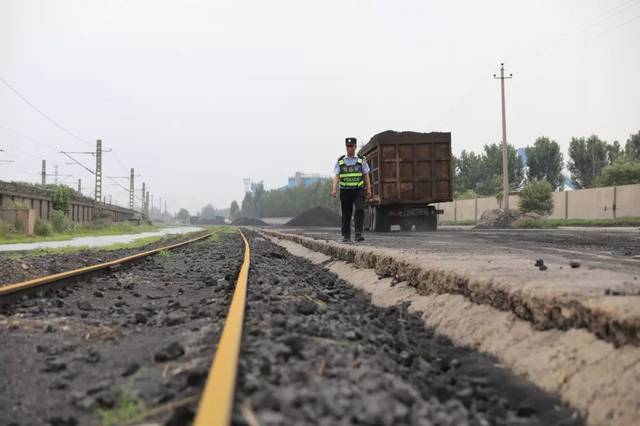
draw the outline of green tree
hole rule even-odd
[[[542,215],[549,214],[553,211],[553,201],[552,197],[553,187],[547,180],[532,180],[522,190],[520,193],[519,202],[519,208],[521,212],[534,212]]]
[[[640,183],[640,160],[617,160],[612,164],[604,167],[597,178],[596,181],[597,186],[612,186],[619,185],[636,184]]]
[[[203,219],[213,220],[215,218],[216,214],[216,209],[210,204],[205,205],[200,212],[199,216]]]
[[[595,135],[593,135],[587,139],[583,138],[572,138],[569,147],[569,155],[570,159],[567,166],[571,174],[571,178],[576,184],[577,188],[588,188],[594,186],[596,177],[600,172],[608,163],[607,155],[608,151],[606,142],[602,140]]]
[[[233,200],[231,203],[229,210],[229,215],[231,220],[233,220],[237,218],[239,214],[240,208],[237,202],[238,201]]]
[[[607,144],[606,150],[607,152],[607,158],[608,164],[612,164],[616,160],[624,158],[624,151],[618,141],[615,141],[611,144]]]
[[[61,186],[57,186],[53,195],[52,205],[54,210],[62,211],[64,214],[68,214],[70,208],[71,202],[73,196],[73,192],[70,187],[59,185]]]
[[[459,157],[453,159],[455,176],[453,181],[454,191],[455,192],[475,191],[477,183],[482,180],[483,176],[487,172],[483,169],[482,156],[476,154],[472,151],[463,150]]]
[[[182,223],[186,224],[189,223],[190,215],[187,209],[181,208],[176,215],[176,219]]]
[[[502,187],[502,150],[500,145],[496,144],[488,144],[483,147],[484,151],[482,154],[477,154],[472,151],[462,151],[460,158],[454,158],[454,192],[458,193],[462,193],[466,191],[473,191],[480,195],[495,195]],[[523,166],[517,154],[517,150],[512,145],[508,145],[509,182],[512,190],[520,187],[522,183],[524,175]]]
[[[240,215],[243,217],[256,217],[256,211],[253,197],[251,192],[246,192],[241,204]]]
[[[631,134],[629,138],[626,142],[624,151],[625,155],[625,159],[630,160],[640,160],[640,131],[635,134]]]
[[[477,192],[486,195],[494,195],[502,186],[502,145],[494,143],[484,145],[484,156],[483,163],[488,173],[483,181],[484,188],[480,188]],[[524,167],[517,154],[516,148],[512,145],[507,145],[507,153],[509,184],[510,190],[516,190],[520,188],[524,180]],[[499,184],[496,188],[497,181]]]
[[[537,138],[532,147],[528,146],[524,149],[527,157],[528,173],[529,180],[545,180],[551,184],[554,189],[562,188],[564,179],[561,172],[564,164],[563,157],[559,144],[555,141],[543,136]]]

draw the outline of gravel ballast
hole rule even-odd
[[[233,424],[287,425],[292,424],[416,424],[420,425],[581,424],[582,420],[556,397],[496,366],[496,360],[459,346],[425,328],[419,316],[407,312],[406,307],[381,308],[371,305],[369,296],[322,268],[291,254],[252,232],[247,232],[252,252],[247,304]],[[111,424],[122,424],[137,417],[137,424],[148,422],[171,425],[191,424],[226,313],[241,261],[242,245],[239,235],[226,235],[219,240],[199,243],[69,286],[3,306],[0,318],[0,375],[4,381],[0,394],[0,424],[101,425],[129,412],[128,417]]]

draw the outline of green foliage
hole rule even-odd
[[[40,219],[36,219],[34,227],[34,233],[38,236],[45,237],[49,236],[53,233],[53,229],[49,223],[45,221]]]
[[[27,209],[31,207],[26,203],[27,202],[22,201],[12,201],[8,204],[8,208],[19,209]]]
[[[513,228],[522,229],[541,229],[554,228],[558,226],[554,224],[545,219],[541,218],[523,218],[517,220],[512,224]]]
[[[0,220],[0,239],[7,239],[11,238],[15,233],[16,235],[16,230],[13,225],[7,222]]]
[[[98,408],[97,412],[103,426],[108,426],[119,425],[135,419],[139,417],[144,413],[145,409],[144,403],[140,399],[132,397],[124,393],[122,393],[114,407],[109,409],[102,408]]]
[[[208,204],[203,208],[198,215],[201,219],[214,220],[216,216],[220,216],[227,217],[229,216],[229,209],[216,209],[212,204]]]
[[[613,227],[617,226],[634,227],[640,226],[640,217],[621,217],[623,218],[611,219],[549,219],[547,220],[552,226],[592,226],[604,227],[609,226]]]
[[[631,134],[629,138],[626,142],[624,151],[625,159],[630,160],[636,160],[640,161],[640,131],[635,134]]]
[[[73,191],[68,187],[60,185],[56,188],[52,198],[53,209],[61,211],[65,213],[69,213],[71,203],[73,196]]]
[[[493,195],[502,188],[502,150],[500,144],[490,144],[484,146],[484,152],[480,154],[469,151],[463,150],[460,157],[453,159],[455,173],[454,180],[454,192],[461,193],[471,190],[480,195]],[[508,145],[508,159],[510,190],[519,189],[523,181],[524,173],[523,165],[517,155],[517,150],[512,145]]]
[[[477,197],[478,195],[475,191],[471,190],[466,190],[466,191],[454,193],[454,199],[461,200],[469,199],[473,199]]]
[[[610,165],[615,161],[624,158],[624,151],[618,141],[614,141],[613,143],[606,146],[607,156],[607,160]]]
[[[550,183],[546,181],[532,181],[524,187],[520,193],[519,206],[520,211],[524,213],[529,212],[534,212],[542,215],[551,213],[553,209],[553,202],[552,195],[553,189]]]
[[[231,203],[229,210],[229,216],[231,220],[234,220],[239,216],[240,208],[237,202],[238,201],[233,200]]]
[[[66,214],[61,210],[53,210],[51,216],[51,222],[53,229],[56,233],[62,233],[67,231],[71,229],[72,225],[70,220]]]
[[[527,158],[527,164],[529,168],[527,177],[531,180],[545,180],[549,182],[554,189],[562,188],[564,179],[561,172],[564,164],[563,157],[558,143],[544,136],[536,139],[532,147],[527,146],[525,150]]]
[[[595,183],[595,179],[603,168],[608,164],[608,153],[607,144],[595,135],[593,135],[587,139],[583,138],[572,138],[569,147],[569,155],[570,159],[567,166],[571,174],[571,178],[576,184],[578,188],[586,188],[593,187]]]
[[[320,206],[324,206],[337,211],[338,207],[338,200],[330,196],[332,185],[331,179],[322,179],[314,185],[306,186],[299,186],[292,188],[285,188],[266,191],[261,191],[256,188],[257,192],[245,194],[240,211],[240,216],[245,217],[287,217],[294,216],[313,207]]]
[[[640,160],[631,160],[627,161],[623,160],[617,160],[612,164],[604,167],[596,179],[596,186],[609,186],[633,184],[640,183]]]
[[[184,223],[189,223],[190,214],[189,213],[187,209],[181,208],[177,214],[176,213],[176,218],[179,222]]]

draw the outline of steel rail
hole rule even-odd
[[[232,415],[237,369],[242,333],[246,300],[247,285],[250,260],[250,249],[248,241],[240,230],[241,236],[244,242],[244,257],[224,326],[208,376],[203,394],[200,400],[193,426],[226,426],[230,424]]]
[[[156,254],[162,251],[175,249],[194,242],[202,240],[211,236],[210,232],[203,235],[189,240],[147,251],[128,256],[114,260],[98,264],[58,273],[0,287],[0,298],[44,285],[87,274],[93,272],[117,266]]]

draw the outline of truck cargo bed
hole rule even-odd
[[[365,145],[361,149],[359,154],[366,156],[371,169],[372,188],[373,196],[369,201],[369,205],[400,204],[425,204],[452,201],[451,164],[451,132],[433,132],[429,133],[385,131],[376,135]]]

